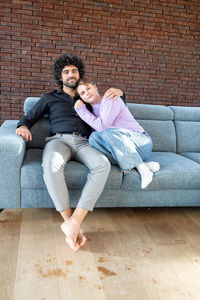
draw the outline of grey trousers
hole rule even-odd
[[[81,196],[78,202],[77,207],[92,211],[98,198],[103,190],[105,184],[110,171],[110,163],[104,154],[91,146],[86,138],[70,134],[57,134],[54,136],[46,139],[47,143],[44,149],[42,165],[43,169],[43,177],[48,191],[53,201],[57,211],[62,211],[70,208],[70,203],[68,190],[64,175],[64,169],[67,162],[72,159],[83,163],[89,170],[86,183],[82,191]]]

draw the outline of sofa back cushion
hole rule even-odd
[[[200,107],[188,107],[174,106],[170,106],[170,109],[173,111],[174,115],[174,120],[176,132],[177,140],[177,153],[190,152],[200,152]]]
[[[173,112],[169,108],[165,106],[155,105],[139,104],[127,103],[128,107],[135,118],[141,125],[150,135],[153,141],[153,151],[159,151],[176,152],[176,143],[175,130],[173,122]],[[27,145],[28,148],[43,149],[45,145],[45,138],[50,135],[50,129],[48,119],[48,115],[45,115],[44,117],[31,127],[31,132],[33,137],[32,142],[28,142]],[[36,103],[41,97],[28,97],[25,101],[24,106],[24,111],[26,115],[30,110]]]
[[[165,106],[157,105],[137,104],[129,103],[127,105],[134,117],[151,137],[153,141],[153,151],[162,152],[176,152],[176,141],[175,130],[173,120],[173,112],[169,108]]]

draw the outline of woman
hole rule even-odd
[[[135,167],[141,176],[141,188],[144,189],[150,184],[153,178],[153,173],[160,169],[159,163],[155,162],[148,162],[152,151],[152,142],[151,138],[134,118],[120,97],[113,101],[100,96],[96,85],[84,77],[79,83],[76,89],[82,100],[78,100],[75,104],[75,109],[78,115],[95,130],[90,136],[89,143],[94,147],[105,153],[112,163],[117,163],[124,173],[130,172]],[[89,112],[83,102],[91,104],[93,109],[93,113]]]

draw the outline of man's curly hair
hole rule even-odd
[[[58,86],[62,86],[63,84],[61,80],[60,81],[61,75],[61,73],[64,67],[69,65],[73,65],[77,67],[79,72],[80,78],[80,79],[84,76],[85,72],[85,67],[81,59],[75,55],[71,54],[63,54],[55,61],[54,66],[53,75],[56,82]]]

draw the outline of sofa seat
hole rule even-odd
[[[25,157],[21,170],[21,189],[42,189],[47,190],[43,179],[43,170],[41,164],[42,160],[42,156],[43,150],[41,149],[27,149]],[[88,172],[88,168],[82,164],[78,162],[74,161],[70,161],[66,166],[64,172],[67,184],[69,189],[81,189],[84,187],[87,177]],[[105,189],[112,189],[117,190],[121,188],[122,180],[122,172],[116,166],[112,166],[112,170],[110,174],[106,183]]]
[[[183,155],[183,156],[188,158],[198,163],[200,163],[200,153],[190,152],[185,152],[180,154]]]
[[[200,183],[200,165],[194,161],[188,158],[178,154],[169,152],[152,152],[151,160],[159,162],[161,167],[160,171],[156,172],[154,175],[153,181],[150,184],[144,191],[165,190],[188,189],[199,189]],[[122,190],[141,190],[140,184],[141,186],[140,176],[136,170],[134,170],[130,173],[125,175],[123,181],[122,186]]]

